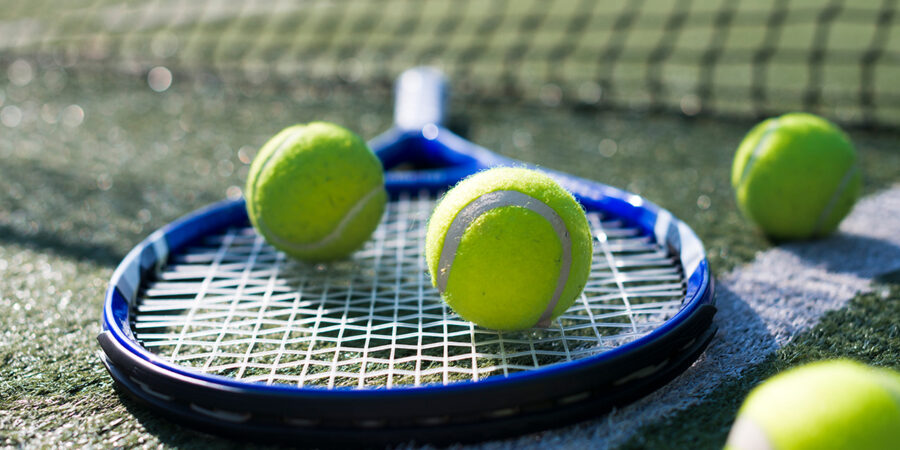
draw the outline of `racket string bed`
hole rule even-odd
[[[633,341],[657,328],[680,311],[685,294],[684,275],[676,257],[647,234],[620,221],[588,211],[589,220],[594,233],[595,252],[590,277],[578,301],[547,329],[500,333],[479,328],[453,314],[431,285],[424,257],[425,226],[436,201],[432,194],[424,192],[401,195],[389,203],[383,219],[370,241],[348,261],[314,265],[290,260],[266,244],[250,227],[235,227],[211,236],[170,256],[168,263],[141,288],[132,316],[132,331],[142,345],[164,359],[195,371],[253,382],[334,388],[389,388],[451,383],[507,375],[595,355]]]

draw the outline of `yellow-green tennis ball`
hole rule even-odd
[[[296,258],[308,261],[325,261],[343,258],[358,248],[368,239],[380,220],[387,200],[381,163],[360,137],[345,128],[325,122],[314,122],[286,128],[271,139],[261,148],[250,167],[245,196],[248,215],[257,230],[271,245]]]
[[[835,230],[840,222],[852,208],[861,191],[862,179],[857,163],[856,151],[848,138],[839,128],[822,118],[807,113],[792,113],[764,121],[753,128],[739,146],[733,164],[731,178],[738,204],[743,214],[754,222],[768,235],[777,239],[800,239],[824,236]]]
[[[520,168],[497,168],[478,173],[462,181],[445,195],[435,209],[428,223],[426,238],[426,256],[433,286],[438,288],[444,301],[460,316],[483,327],[499,330],[523,330],[537,325],[545,326],[570,307],[581,292],[589,276],[592,252],[591,231],[583,209],[574,197],[548,176],[536,171]]]
[[[740,450],[769,449],[773,450],[874,449],[900,448],[900,373],[886,369],[878,369],[847,360],[838,360],[810,364],[777,375],[751,391],[740,410],[728,438],[725,449]]]

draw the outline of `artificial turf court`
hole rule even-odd
[[[175,2],[156,3],[147,11],[107,2],[68,3],[61,15],[42,2],[17,3],[0,13],[0,31],[11,38],[0,44],[0,356],[0,445],[199,446],[232,444],[176,426],[118,394],[96,355],[101,301],[112,270],[129,249],[155,229],[203,205],[240,194],[252,156],[267,138],[288,124],[317,120],[340,122],[368,139],[391,125],[391,79],[406,66],[425,62],[445,65],[454,81],[453,126],[469,139],[502,154],[640,193],[684,219],[704,241],[716,277],[729,289],[720,299],[759,313],[765,292],[742,289],[745,274],[787,255],[805,255],[822,276],[809,282],[807,301],[830,298],[844,283],[840,245],[872,249],[872,267],[857,270],[863,286],[835,311],[805,315],[803,327],[761,322],[773,344],[731,356],[749,361],[738,370],[703,374],[715,361],[701,359],[689,376],[706,376],[714,382],[682,406],[660,393],[608,416],[487,446],[717,447],[723,443],[737,407],[751,387],[772,374],[805,361],[842,356],[900,369],[900,275],[900,248],[882,229],[900,229],[897,199],[900,100],[896,83],[900,42],[894,2],[769,2],[635,2],[628,7],[592,8],[585,25],[572,19],[584,4],[561,1],[545,18],[535,2],[507,12],[508,3],[471,1],[452,15],[446,2],[417,14],[395,1],[398,12],[367,23],[373,7],[363,2],[324,3],[307,9],[274,2],[266,6],[280,12],[274,20],[256,7],[231,8],[212,3],[200,9]],[[859,151],[867,199],[880,199],[866,207],[894,213],[855,215],[849,229],[831,239],[801,244],[769,242],[738,214],[729,181],[732,153],[759,115],[796,109],[816,111],[845,125]],[[173,81],[163,89],[147,77],[152,66],[167,66]],[[269,30],[246,43],[262,23],[282,32],[299,30],[288,40]],[[485,45],[472,45],[484,24],[495,24]],[[396,37],[390,32],[405,27],[423,40]],[[797,308],[786,293],[776,308]],[[868,226],[882,231],[857,242]],[[552,64],[541,56],[548,52],[562,55]],[[454,39],[436,40],[437,28]],[[577,41],[565,40],[574,30],[582,33]],[[522,32],[524,24],[539,30],[532,35]],[[660,415],[661,403],[675,412]],[[360,40],[353,30],[375,37]]]

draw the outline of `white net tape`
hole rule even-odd
[[[479,328],[461,319],[445,306],[431,284],[424,257],[425,226],[435,203],[434,197],[424,192],[416,196],[405,195],[391,203],[372,239],[348,261],[316,265],[293,261],[266,244],[251,228],[231,228],[173,256],[155,279],[142,286],[131,323],[136,337],[144,346],[165,359],[194,370],[255,382],[338,387],[386,388],[482,379],[584,358],[617,347],[647,334],[679,311],[684,297],[684,278],[678,261],[646,234],[597,213],[588,213],[595,244],[590,278],[579,300],[547,329],[500,333]]]

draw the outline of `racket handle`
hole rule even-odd
[[[405,130],[421,130],[431,124],[441,126],[444,121],[449,94],[449,85],[447,79],[441,71],[435,68],[422,66],[409,69],[403,72],[397,80],[395,86],[395,104],[394,119],[396,127]]]

